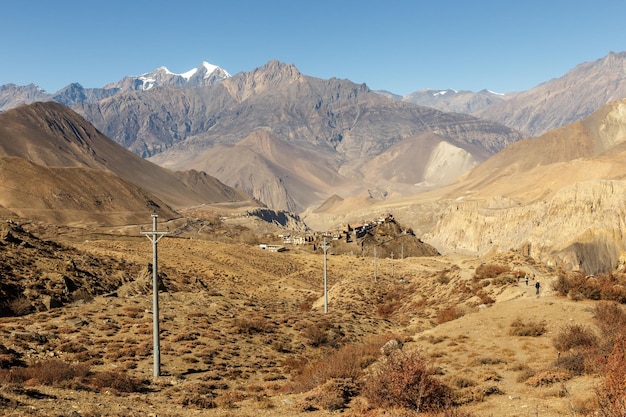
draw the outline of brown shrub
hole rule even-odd
[[[437,323],[440,324],[454,320],[462,316],[456,307],[457,306],[449,306],[437,312],[436,319]]]
[[[350,379],[330,379],[323,384],[313,389],[304,399],[304,401],[295,406],[304,411],[319,409],[323,409],[329,411],[335,411],[344,409],[352,398],[357,395],[358,391],[356,383]]]
[[[362,376],[363,370],[373,363],[381,354],[381,347],[390,340],[399,338],[394,333],[369,337],[364,343],[356,344],[348,344],[316,361],[310,363],[305,357],[290,357],[283,364],[294,377],[292,381],[286,388],[289,392],[305,392],[323,384],[332,379],[357,381]]]
[[[236,390],[230,390],[221,394],[216,400],[217,405],[223,408],[235,408],[237,403],[242,401],[248,398],[248,394],[242,391]]]
[[[343,336],[343,334],[340,329],[332,325],[330,321],[324,319],[314,322],[305,323],[301,331],[301,335],[307,344],[313,347],[319,347],[323,346],[336,347],[340,342]]]
[[[86,377],[89,371],[88,366],[81,364],[71,364],[55,358],[42,361],[33,362],[27,368],[18,367],[7,370],[4,369],[0,370],[0,381],[7,383],[22,383],[28,380],[44,385],[55,386],[72,379],[82,380]]]
[[[143,392],[148,384],[148,381],[144,379],[140,379],[131,377],[125,373],[120,371],[110,371],[106,372],[103,372],[92,375],[89,379],[89,385],[90,385],[100,390],[105,389],[111,389],[118,392],[124,393],[139,392]]]
[[[208,409],[217,407],[215,400],[216,395],[212,392],[214,387],[210,384],[201,382],[199,383],[194,383],[186,385],[184,390],[180,390],[184,393],[176,401],[177,403],[187,407],[193,407],[201,409]]]
[[[579,376],[584,374],[586,369],[585,365],[586,361],[585,355],[580,352],[576,352],[570,354],[560,355],[558,359],[555,361],[554,365],[559,368],[569,373],[574,376]]]
[[[441,270],[436,280],[437,283],[444,285],[449,283],[451,279],[450,278],[448,274],[449,270]]]
[[[476,296],[478,296],[481,304],[487,305],[495,303],[495,300],[487,294],[482,290],[480,290],[476,292]]]
[[[595,321],[602,333],[603,339],[608,337],[612,340],[618,335],[626,333],[626,311],[622,306],[615,302],[609,301],[604,302],[600,302],[595,305],[594,312],[594,317]]]
[[[517,382],[525,382],[536,374],[536,371],[526,365],[522,365],[519,369],[519,373],[516,379]]]
[[[178,333],[174,335],[171,336],[170,339],[172,342],[191,341],[197,340],[198,336],[199,338],[199,333],[195,332],[190,332],[186,333],[185,332],[181,333]]]
[[[556,349],[560,351],[566,351],[577,348],[592,348],[597,347],[598,343],[597,337],[593,331],[587,327],[582,325],[574,324],[572,325],[568,325],[556,335],[553,343]]]
[[[54,385],[60,382],[70,380],[75,378],[82,379],[87,376],[89,369],[85,365],[79,364],[70,364],[59,359],[51,359],[44,361],[36,362],[29,367],[29,373],[31,378],[36,380],[45,385]]]
[[[609,300],[624,304],[626,301],[626,274],[604,274],[593,276],[586,276],[581,273],[564,273],[562,272],[553,284],[553,289],[561,294],[576,299]]]
[[[502,274],[493,279],[493,284],[497,286],[504,286],[517,283],[516,278],[512,275],[506,274]]]
[[[237,329],[238,333],[254,334],[255,333],[270,333],[274,331],[276,326],[270,321],[264,317],[260,316],[253,317],[245,317],[237,318],[234,324]]]
[[[540,321],[536,321],[530,320],[524,321],[520,318],[516,318],[511,324],[511,328],[509,330],[509,334],[513,336],[529,336],[534,337],[541,336],[546,330],[546,324],[545,320]]]
[[[495,278],[499,275],[505,272],[509,272],[510,268],[505,266],[492,264],[483,264],[476,268],[475,273],[473,279],[476,281],[491,278]]]
[[[558,382],[562,382],[571,379],[571,375],[569,373],[562,371],[545,370],[537,373],[531,377],[526,380],[526,384],[535,387],[550,385]]]
[[[368,399],[373,407],[377,408],[400,407],[421,412],[437,410],[440,406],[452,403],[452,392],[450,388],[435,378],[435,368],[428,364],[422,356],[415,352],[396,351],[377,367],[364,383],[362,395]]]
[[[616,342],[611,353],[607,359],[604,376],[601,386],[597,391],[597,396],[600,413],[599,415],[603,417],[623,417],[626,413],[626,387],[624,383],[626,380],[626,337],[622,336]]]
[[[30,313],[34,310],[31,302],[24,296],[19,297],[15,298],[8,302],[7,305],[8,308],[11,313],[16,316],[21,316],[26,315]]]

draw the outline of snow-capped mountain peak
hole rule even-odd
[[[231,76],[228,72],[217,66],[204,61],[199,66],[183,73],[174,73],[164,66],[158,67],[156,70],[136,76],[128,76],[115,83],[109,84],[104,87],[105,89],[112,88],[117,88],[123,91],[135,91],[139,90],[144,91],[157,87],[169,86],[170,87],[188,87],[208,86],[218,83]]]
[[[197,73],[198,69],[199,68],[194,68],[184,73],[180,74],[179,75],[185,79],[188,80],[194,75]]]

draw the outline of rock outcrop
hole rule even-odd
[[[433,231],[424,238],[443,252],[455,252],[484,254],[494,249],[505,250],[517,250],[555,267],[561,267],[593,273],[612,271],[617,265],[620,252],[626,250],[626,244],[623,239],[626,228],[626,204],[624,200],[626,185],[623,181],[593,180],[574,184],[562,189],[549,199],[522,206],[511,200],[500,198],[462,202],[452,205],[441,215],[441,219]]]

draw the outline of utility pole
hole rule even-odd
[[[325,236],[323,241],[324,261],[324,313],[328,313],[328,300],[327,279],[327,251],[330,246],[326,241],[326,237]]]
[[[377,282],[377,248],[378,247],[374,246],[374,281]]]
[[[391,254],[391,276],[393,279],[394,275],[394,264],[393,259],[394,261],[394,255],[392,251]]]
[[[152,214],[152,231],[141,231],[141,234],[145,235],[152,242],[153,256],[152,273],[153,271],[153,347],[154,369],[154,377],[160,376],[160,355],[159,322],[158,284],[158,268],[157,264],[158,260],[157,251],[157,243],[168,231],[157,231],[157,214]]]

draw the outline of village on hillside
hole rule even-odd
[[[384,213],[376,218],[355,223],[342,225],[339,229],[320,232],[289,233],[281,233],[276,236],[280,243],[260,243],[259,248],[273,252],[282,252],[296,247],[305,248],[314,252],[322,252],[324,243],[331,249],[331,254],[350,254],[358,256],[387,258],[391,257],[402,258],[412,256],[428,256],[439,255],[436,249],[417,238],[411,228],[404,227],[395,220],[392,213]]]

